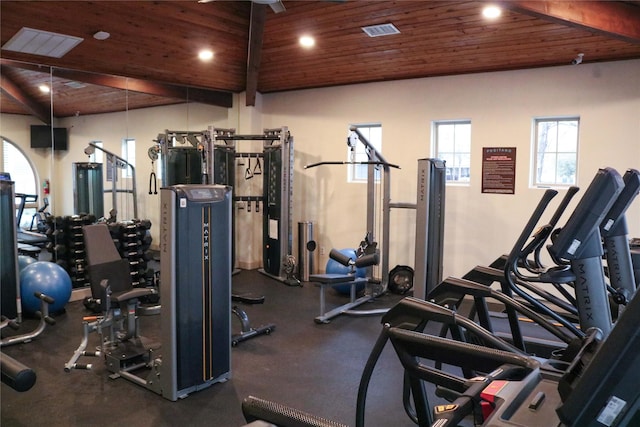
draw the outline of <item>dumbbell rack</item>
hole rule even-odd
[[[82,229],[83,226],[95,222],[95,216],[91,215],[85,215],[81,216],[50,216],[47,220],[47,229],[45,233],[49,241],[44,247],[52,254],[52,261],[64,268],[69,274],[73,288],[80,288],[89,286],[89,281],[86,272],[86,257]]]
[[[86,255],[84,245],[83,226],[95,223],[95,216],[91,215],[81,216],[50,216],[47,220],[46,234],[48,241],[45,247],[52,256],[51,260],[64,268],[70,276],[73,288],[82,288],[90,285],[87,269]],[[108,224],[111,236],[122,257],[129,261],[133,286],[143,287],[153,285],[154,272],[147,270],[148,262],[151,258],[149,251],[152,240],[150,232],[151,224],[150,220],[136,220],[127,222]]]

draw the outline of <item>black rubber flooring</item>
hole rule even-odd
[[[272,400],[349,425],[354,425],[356,395],[361,374],[367,358],[381,329],[380,316],[338,316],[330,324],[318,325],[313,321],[319,310],[319,288],[307,282],[303,287],[290,287],[253,271],[244,271],[233,278],[234,292],[266,296],[264,305],[243,305],[254,327],[275,322],[276,328],[272,335],[258,337],[242,343],[232,350],[232,379],[224,383],[215,384],[176,402],[172,402],[125,379],[110,380],[101,359],[93,359],[94,370],[63,372],[64,364],[79,345],[82,331],[81,317],[88,313],[81,302],[68,303],[65,313],[56,316],[57,323],[32,342],[2,348],[2,351],[37,371],[37,382],[32,389],[24,393],[17,393],[3,383],[0,389],[2,427],[103,426],[203,426],[236,427],[246,424],[241,412],[241,401],[245,396],[252,395]],[[402,367],[389,343],[374,372],[367,399],[366,426],[413,426],[402,406]],[[159,333],[159,317],[141,317],[141,334],[152,338]],[[391,294],[366,305],[367,309],[390,307],[401,297]],[[345,303],[348,297],[327,292],[327,304]],[[235,317],[231,319],[234,332],[239,331],[240,322]],[[29,330],[33,319],[23,323],[24,330]],[[98,335],[93,335],[93,346],[98,344]]]

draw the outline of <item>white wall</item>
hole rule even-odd
[[[391,196],[393,202],[416,202],[416,159],[431,156],[430,133],[432,120],[470,119],[472,123],[472,178],[469,186],[448,186],[446,200],[445,275],[462,275],[475,264],[485,264],[509,250],[541,195],[541,190],[529,188],[529,172],[532,117],[575,114],[581,118],[578,185],[584,190],[599,167],[612,166],[622,173],[629,167],[640,168],[640,60],[530,70],[419,79],[259,95],[256,107],[244,107],[244,96],[236,95],[232,109],[193,104],[151,108],[120,113],[75,117],[62,120],[55,125],[70,128],[70,149],[51,156],[29,149],[28,125],[36,123],[33,119],[12,115],[1,115],[0,134],[20,145],[30,157],[38,170],[40,180],[51,177],[54,215],[73,213],[71,163],[87,161],[82,149],[92,140],[102,140],[109,151],[120,153],[120,140],[126,136],[136,138],[139,215],[157,224],[159,196],[147,195],[151,163],[145,152],[158,134],[166,129],[183,130],[204,130],[210,125],[238,129],[238,133],[258,133],[262,128],[289,127],[295,140],[294,195],[294,231],[299,220],[314,221],[316,241],[327,251],[332,247],[353,247],[364,237],[366,188],[361,184],[347,184],[347,171],[345,166],[327,166],[305,170],[304,165],[325,160],[346,160],[347,126],[352,123],[381,122],[383,129],[383,154],[389,162],[400,165],[402,169],[392,171]],[[481,149],[488,146],[517,147],[516,195],[482,194],[480,189]],[[392,212],[390,267],[396,264],[413,265],[413,247],[414,213],[406,210]],[[239,239],[239,258],[250,265],[260,261],[260,232],[250,231]],[[630,235],[640,236],[640,202],[636,201],[628,213]],[[327,255],[319,260],[319,270],[323,270]],[[157,243],[157,227],[152,227],[152,235]]]
[[[269,94],[263,96],[263,123],[267,128],[284,124],[290,127],[295,139],[294,221],[311,220],[315,222],[316,239],[321,247],[354,247],[365,233],[365,188],[358,184],[347,184],[346,166],[328,166],[304,170],[304,165],[323,160],[346,160],[345,139],[349,123],[381,122],[383,130],[383,154],[388,161],[402,166],[400,171],[392,170],[391,201],[414,202],[416,197],[416,159],[431,156],[430,131],[432,121],[447,119],[470,119],[472,123],[472,178],[469,186],[447,186],[444,275],[461,275],[477,264],[487,264],[501,254],[508,252],[542,194],[542,190],[529,187],[530,153],[532,119],[537,116],[569,115],[581,118],[578,185],[585,189],[599,167],[611,166],[623,173],[629,167],[640,168],[640,61],[630,61],[448,77],[431,78]],[[481,194],[481,162],[482,147],[517,147],[517,174],[515,195]],[[390,266],[405,263],[413,266],[413,242],[414,218],[410,212],[393,210],[392,214]],[[636,202],[628,213],[631,235],[640,236],[640,202]],[[318,263],[324,267],[325,256]]]

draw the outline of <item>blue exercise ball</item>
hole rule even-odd
[[[349,267],[341,264],[333,259],[329,258],[324,271],[328,274],[341,274],[346,275],[351,271]],[[350,293],[350,285],[346,284],[339,284],[331,286],[339,293],[349,295]],[[356,249],[340,249],[339,252],[344,255],[354,260],[356,259]],[[360,278],[366,277],[366,268],[356,268],[355,273],[355,277]],[[356,291],[359,292],[365,287],[365,282],[356,285]]]
[[[52,298],[56,301],[49,306],[49,312],[54,313],[62,310],[70,299],[72,290],[72,285],[70,276],[62,267],[55,263],[44,261],[37,261],[26,266],[20,273],[20,283],[22,307],[24,312],[32,314],[40,309],[40,299],[34,296],[34,292],[40,292]]]
[[[38,261],[34,258],[30,256],[23,255],[19,255],[18,257],[18,261],[19,271],[21,271],[26,267],[31,264],[32,264]]]

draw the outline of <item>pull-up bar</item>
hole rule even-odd
[[[323,165],[346,165],[350,164],[363,165],[379,165],[391,167],[398,169],[401,168],[397,165],[381,161],[323,161],[319,162],[313,164],[307,165],[303,168],[307,169]]]

